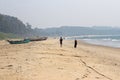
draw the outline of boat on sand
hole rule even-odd
[[[39,38],[31,38],[28,40],[33,41],[40,41],[47,40],[47,37],[41,37]]]
[[[18,44],[29,43],[31,41],[29,39],[25,39],[23,40],[14,40],[16,41],[6,40],[11,44]]]

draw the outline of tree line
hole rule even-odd
[[[23,37],[29,36],[27,37],[32,36],[40,36],[41,34],[41,29],[36,29],[38,28],[32,29],[32,26],[28,23],[24,24],[22,21],[15,17],[7,15],[0,14],[0,32],[6,33],[10,33],[15,34],[19,36],[25,36]]]

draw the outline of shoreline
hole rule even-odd
[[[102,36],[102,35],[90,35],[92,36],[86,35],[87,36],[83,35],[85,36],[76,36],[66,37],[66,39],[69,39],[74,40],[76,38],[78,40],[80,40],[90,44],[99,45],[111,47],[118,48],[120,48],[120,40],[117,34],[116,36],[117,37],[115,37],[111,35],[111,38],[110,35],[103,35],[104,37],[99,37]],[[106,36],[107,37],[105,37],[105,36]]]
[[[102,47],[112,49],[118,49],[119,51],[120,48],[119,47],[115,47],[102,45],[94,44],[86,42],[81,40],[76,40],[78,41],[78,45],[79,47],[79,43],[83,45],[96,47]],[[68,41],[72,42],[75,40],[69,40],[65,39]],[[73,44],[74,44],[75,43],[73,43]]]
[[[116,49],[120,49],[120,47],[115,47],[104,45],[94,44],[83,41],[80,40],[81,43],[92,46],[100,47],[111,48]]]

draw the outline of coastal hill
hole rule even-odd
[[[33,29],[32,30],[32,26],[28,23],[24,24],[26,23],[24,23],[16,17],[11,16],[2,14],[0,14],[0,33],[1,31],[0,35],[4,36],[5,37],[9,37],[2,34],[8,34],[6,35],[11,34],[21,37],[25,37],[36,36],[41,35],[37,32],[39,30],[39,33],[40,31],[40,29],[37,29],[38,30],[36,31],[36,29]]]
[[[6,36],[7,37],[9,36],[9,34],[13,34],[13,36],[15,35],[21,37],[27,37],[42,36],[72,36],[87,35],[120,35],[120,29],[119,27],[103,26],[95,26],[91,27],[83,26],[66,26],[56,27],[46,28],[42,29],[37,27],[39,26],[35,26],[38,28],[33,28],[33,26],[32,26],[28,23],[24,24],[26,23],[24,23],[16,17],[11,16],[7,15],[0,14],[0,33],[1,31],[0,35],[1,35],[5,37],[5,36],[6,35],[2,35],[4,34],[7,34],[8,36]]]

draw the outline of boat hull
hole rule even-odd
[[[30,41],[40,41],[47,40],[47,37],[42,37],[40,38],[30,39]]]
[[[18,44],[29,43],[31,41],[28,39],[23,39],[25,40],[14,41],[6,40],[11,44]]]

